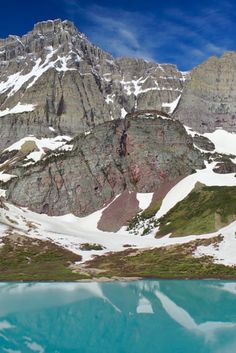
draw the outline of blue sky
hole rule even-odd
[[[34,1],[28,0],[9,0],[1,3],[0,22],[0,38],[4,38],[9,34],[22,35],[31,29],[36,22],[49,19],[59,18],[72,20],[81,32],[84,32],[93,43],[110,52],[115,56],[127,56],[140,57],[162,63],[167,62],[174,63],[182,70],[188,70],[212,55],[219,55],[226,50],[236,50],[236,3],[232,1],[218,1],[200,0],[196,3],[192,1],[150,0],[122,1],[60,0]]]

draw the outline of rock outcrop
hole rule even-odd
[[[191,79],[187,83],[178,106],[173,116],[178,119],[186,125],[191,127],[195,130],[201,132],[213,132],[217,127],[221,127],[231,132],[236,132],[236,52],[225,52],[220,58],[212,57],[192,70],[191,75]]]
[[[201,149],[205,151],[211,151],[211,152],[215,150],[215,146],[212,141],[211,141],[207,138],[206,137],[201,135],[195,134],[195,136],[193,136],[193,140],[195,145],[196,146]]]
[[[167,64],[161,65],[140,59],[133,59],[129,58],[115,59],[109,54],[91,44],[87,38],[75,28],[74,24],[69,21],[54,20],[36,24],[33,30],[22,37],[12,36],[0,41],[0,150],[27,135],[33,135],[39,137],[49,137],[60,134],[74,135],[88,130],[101,123],[124,117],[126,113],[139,109],[160,109],[170,112],[174,109],[171,103],[177,101],[183,89],[186,75],[177,70],[176,66]]]
[[[102,207],[125,190],[139,192],[152,192],[161,189],[162,185],[189,174],[195,169],[204,167],[200,152],[194,149],[192,139],[186,132],[181,123],[170,118],[167,114],[161,116],[162,112],[132,113],[124,119],[106,122],[98,126],[88,134],[81,134],[69,143],[74,145],[72,151],[55,151],[45,157],[35,165],[18,169],[13,172],[19,175],[11,181],[6,197],[15,204],[28,207],[34,211],[51,215],[59,215],[70,213],[81,216],[86,215]]]

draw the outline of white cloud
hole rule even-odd
[[[86,21],[83,30],[94,43],[115,56],[124,56],[141,57],[159,62],[169,62],[176,63],[182,69],[189,69],[212,55],[221,55],[225,49],[232,49],[234,45],[232,37],[226,35],[227,28],[231,27],[233,22],[231,4],[226,2],[217,4],[220,6],[206,8],[202,7],[194,14],[187,9],[183,10],[176,8],[169,8],[160,13],[146,13],[133,12],[116,8],[116,10],[96,5],[89,5],[82,8],[76,0],[63,0],[68,14],[78,25],[84,18]]]
[[[89,24],[84,30],[91,41],[105,50],[112,52],[113,55],[118,56],[125,56],[142,57],[149,60],[154,60],[155,46],[149,32],[151,19],[139,13],[122,10],[112,11],[110,9],[95,5],[85,7],[81,7],[77,1],[73,0],[64,0],[66,7],[67,14],[79,25],[82,18],[86,20]]]

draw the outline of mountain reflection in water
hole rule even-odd
[[[78,352],[85,353],[142,353],[189,353],[191,348],[191,353],[236,353],[236,283],[224,281],[164,281],[147,280],[143,281],[104,283],[93,282],[89,283],[0,283],[0,352],[15,353],[68,353]]]

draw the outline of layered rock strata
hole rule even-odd
[[[191,127],[195,130],[201,132],[212,132],[219,127],[231,132],[236,132],[236,74],[236,52],[225,52],[220,58],[214,57],[214,56],[192,70],[191,75],[191,79],[187,83],[178,106],[173,116],[178,119],[186,125]]]
[[[192,172],[196,168],[204,167],[200,152],[194,149],[191,137],[187,135],[181,123],[161,115],[157,112],[136,114],[123,119],[107,122],[98,126],[88,134],[80,135],[72,141],[73,147],[72,151],[53,153],[48,155],[36,165],[25,167],[15,171],[19,177],[12,180],[7,193],[8,200],[20,206],[26,206],[35,211],[52,215],[59,215],[69,213],[77,215],[86,215],[102,207],[125,190],[139,192],[152,192],[161,188],[164,183],[173,181]]]
[[[172,103],[178,100],[184,86],[186,75],[177,70],[176,66],[167,64],[161,65],[140,59],[133,59],[129,58],[115,59],[109,54],[90,43],[86,36],[79,32],[70,21],[55,20],[36,24],[33,30],[22,37],[11,36],[4,40],[0,40],[0,150],[23,137],[29,135],[40,137],[49,137],[60,134],[75,135],[81,132],[89,130],[95,126],[106,121],[122,118],[128,113],[141,109],[162,109],[168,112],[173,110]]]

